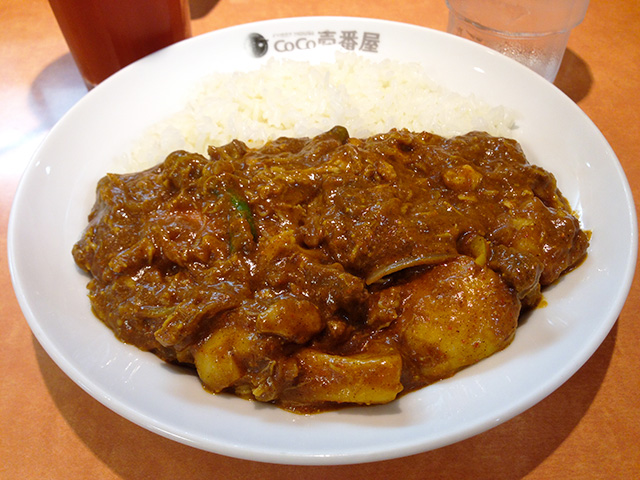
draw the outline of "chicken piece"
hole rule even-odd
[[[255,306],[249,303],[247,306],[232,310],[218,319],[218,325],[212,329],[211,334],[192,349],[192,353],[196,370],[206,389],[214,393],[225,391],[232,391],[240,396],[266,402],[274,400],[297,373],[297,366],[294,361],[290,361],[283,355],[281,339],[275,335],[263,335],[255,331],[253,318],[250,312]]]
[[[393,330],[389,338],[397,338],[398,347],[405,361],[403,381],[406,388],[412,389],[452,375],[461,369],[477,362],[508,346],[515,334],[520,310],[520,303],[516,295],[493,270],[479,265],[470,257],[460,256],[453,260],[431,268],[407,283],[383,290],[372,304],[373,313],[383,305],[398,305],[397,310],[386,314],[398,317],[388,328]],[[394,301],[394,297],[403,301]]]
[[[287,230],[280,234],[264,240],[260,245],[255,277],[265,286],[274,290],[286,290],[298,297],[305,297],[317,306],[324,318],[328,318],[337,311],[343,310],[356,316],[359,306],[365,301],[367,294],[364,281],[360,278],[345,271],[344,267],[338,263],[331,263],[321,250],[304,248],[297,243],[294,232]]]

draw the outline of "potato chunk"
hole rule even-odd
[[[308,300],[296,298],[291,296],[284,296],[279,298],[266,310],[259,315],[256,321],[256,327],[259,332],[264,333],[268,333],[277,335],[295,343],[302,344],[306,342],[323,329],[324,325],[319,312],[316,306]]]
[[[474,262],[470,257],[461,256],[454,260],[434,267],[407,284],[389,290],[382,295],[398,295],[404,298],[398,319],[392,328],[397,331],[399,348],[407,361],[405,376],[405,386],[420,385],[453,375],[462,368],[475,363],[506,347],[512,341],[517,325],[521,305],[515,294],[500,278],[495,272]]]
[[[195,349],[193,355],[195,364],[198,374],[206,388],[214,393],[218,393],[230,386],[244,375],[239,358],[245,355],[251,348],[251,342],[242,330],[232,325],[228,325],[217,330],[208,337],[199,348]]]

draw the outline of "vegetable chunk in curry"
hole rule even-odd
[[[205,387],[212,392],[229,392],[303,413],[319,411],[343,404],[381,404],[453,374],[510,345],[522,310],[537,306],[542,288],[579,263],[586,254],[589,240],[549,172],[528,163],[517,141],[475,132],[448,139],[433,134],[394,130],[365,139],[350,138],[345,128],[337,127],[314,138],[281,138],[254,150],[239,141],[208,150],[209,157],[180,151],[172,152],[162,164],[142,172],[122,175],[109,174],[100,180],[88,227],[72,252],[78,266],[90,274],[89,294],[94,313],[122,339],[169,362],[194,366]]]

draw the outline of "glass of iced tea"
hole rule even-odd
[[[88,88],[92,88],[123,67],[155,51],[191,36],[189,0],[48,0],[78,68]]]

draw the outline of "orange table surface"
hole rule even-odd
[[[54,363],[33,336],[18,305],[12,287],[7,258],[7,225],[14,192],[29,158],[51,128],[86,91],[46,0],[1,0],[0,9],[0,332],[4,332],[0,355],[0,479],[115,479],[265,479],[299,478],[398,479],[640,479],[640,323],[636,315],[640,308],[640,281],[635,280],[626,303],[613,329],[587,363],[560,388],[531,409],[483,434],[444,448],[409,457],[367,464],[321,467],[274,465],[229,458],[175,443],[137,426],[107,409],[74,384]],[[570,96],[600,129],[620,159],[636,198],[640,198],[640,4],[635,0],[592,0],[585,21],[573,31],[556,85]],[[195,35],[232,25],[272,18],[317,15],[361,16],[406,22],[445,31],[448,15],[444,0],[407,0],[399,2],[376,0],[192,0],[193,31]]]

